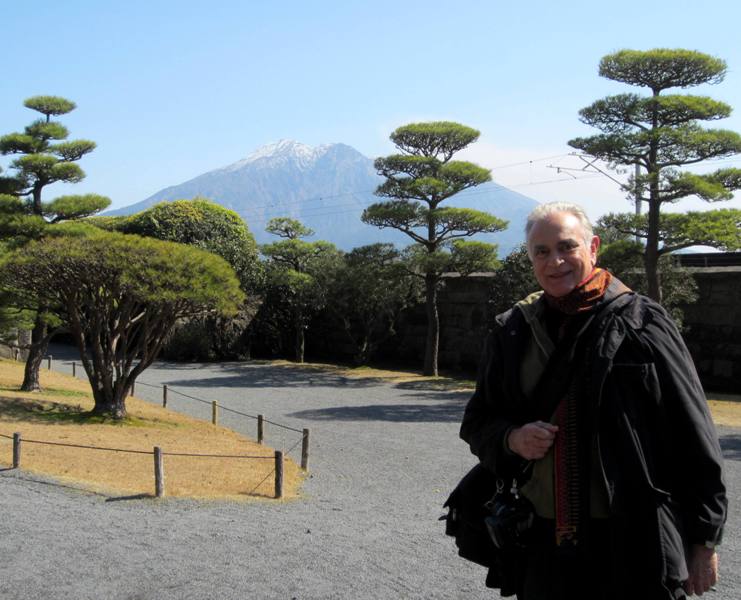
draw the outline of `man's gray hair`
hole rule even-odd
[[[578,219],[584,230],[585,236],[584,241],[588,248],[594,235],[593,228],[584,209],[578,204],[566,202],[553,202],[539,205],[530,213],[527,219],[525,229],[527,243],[531,230],[536,223],[555,213],[563,212],[571,214]]]

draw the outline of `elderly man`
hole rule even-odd
[[[671,319],[658,304],[630,290],[609,272],[595,267],[600,242],[581,207],[566,202],[539,205],[528,218],[526,229],[528,254],[541,289],[496,318],[496,325],[487,342],[476,390],[465,411],[460,434],[486,469],[509,483],[514,478],[536,514],[525,549],[502,550],[515,553],[516,572],[508,573],[520,600],[624,598],[643,600],[674,600],[707,591],[718,580],[716,546],[720,541],[727,508],[719,443],[691,358]]]

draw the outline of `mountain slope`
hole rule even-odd
[[[183,183],[166,188],[140,202],[106,214],[131,214],[163,201],[203,196],[237,212],[244,218],[259,244],[273,240],[263,229],[271,217],[285,216],[297,219],[315,231],[314,239],[325,239],[346,250],[365,244],[384,241],[405,245],[410,242],[408,237],[397,231],[379,229],[363,224],[359,217],[366,206],[381,200],[372,193],[382,180],[376,173],[371,160],[345,144],[322,145],[314,148],[294,141],[284,140],[258,149],[244,159],[220,169],[205,173]],[[490,212],[510,222],[509,228],[502,233],[481,235],[475,238],[500,244],[500,257],[522,241],[525,217],[537,203],[533,200],[494,183],[489,183],[462,193],[447,201],[446,205],[473,208]]]

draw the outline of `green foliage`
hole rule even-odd
[[[96,194],[87,194],[83,195],[70,195],[60,196],[56,198],[51,202],[42,205],[43,214],[51,223],[84,218],[95,214],[107,207],[110,203],[109,198]]]
[[[65,114],[76,108],[74,103],[63,98],[52,96],[36,96],[25,100],[24,105],[46,116],[25,127],[24,133],[10,133],[0,137],[0,155],[20,155],[11,162],[11,168],[17,172],[13,178],[4,177],[0,190],[21,197],[29,197],[29,211],[39,216],[44,216],[44,208],[41,198],[42,188],[56,182],[77,183],[85,177],[83,170],[75,163],[97,147],[94,142],[87,140],[64,141],[55,144],[54,141],[66,140],[69,134],[67,128],[59,122],[50,120],[50,117]],[[77,218],[76,215],[86,216],[90,214],[90,195],[79,197],[81,202],[86,204],[88,210],[74,208],[72,197],[64,197],[65,213],[71,216],[63,218]],[[111,202],[101,196],[95,196],[98,200],[95,205],[99,211]]]
[[[304,225],[297,220],[285,217],[277,217],[269,220],[266,229],[267,232],[283,238],[292,239],[299,239],[303,237],[309,237],[313,235],[314,231]]]
[[[104,229],[121,231],[190,245],[212,252],[226,260],[237,272],[242,288],[251,297],[229,318],[210,315],[192,318],[179,323],[164,347],[163,354],[173,360],[204,360],[241,358],[250,354],[246,330],[256,312],[259,301],[253,296],[263,284],[264,270],[258,259],[257,245],[246,224],[238,214],[204,198],[160,203],[142,212],[127,218],[99,217],[93,220],[95,225]]]
[[[261,246],[261,252],[266,258],[265,300],[258,315],[254,331],[267,335],[282,337],[282,332],[289,328],[294,332],[293,355],[298,362],[304,362],[304,332],[311,318],[326,305],[331,281],[339,266],[341,254],[332,243],[324,241],[308,242],[300,238],[312,233],[299,222],[288,218],[270,220],[267,231],[284,239]],[[283,342],[276,342],[274,346],[281,347]],[[279,320],[287,316],[282,325]]]
[[[24,101],[24,105],[28,108],[32,109],[49,117],[68,113],[76,108],[76,104],[73,102],[61,97],[45,95],[30,97]]]
[[[0,194],[0,250],[4,247],[10,249],[21,246],[31,239],[39,239],[47,229],[47,223],[42,217],[29,214],[26,204],[17,197],[6,194]]]
[[[643,265],[643,247],[640,243],[626,239],[619,239],[609,244],[605,244],[601,247],[598,261],[600,266],[607,269],[621,279],[628,287],[642,294],[647,294],[647,282]],[[678,327],[682,329],[683,319],[682,306],[695,302],[698,297],[697,284],[690,272],[678,265],[671,256],[665,255],[659,260],[662,288],[662,303],[664,307],[670,314]]]
[[[695,51],[680,49],[655,49],[648,51],[639,51],[625,49],[601,58],[598,74],[609,79],[649,88],[655,92],[674,87],[684,88],[707,83],[718,83],[723,80],[727,67],[723,60]]]
[[[451,255],[450,270],[466,276],[476,272],[490,272],[499,268],[501,264],[497,257],[497,246],[479,241],[465,240],[455,240],[451,246]]]
[[[490,321],[498,314],[510,309],[515,303],[523,299],[532,293],[541,289],[534,275],[532,265],[529,259],[526,246],[524,244],[514,250],[504,259],[494,275],[490,291],[488,304]]]
[[[730,130],[703,128],[699,122],[723,119],[731,114],[731,106],[708,97],[677,94],[660,94],[666,89],[722,82],[726,72],[726,63],[720,59],[690,50],[655,49],[647,51],[623,50],[604,57],[600,64],[600,76],[649,89],[651,95],[622,94],[598,100],[579,112],[582,122],[601,130],[601,134],[569,140],[569,145],[614,166],[640,166],[644,172],[631,180],[623,187],[633,201],[636,195],[648,205],[648,216],[644,226],[637,222],[627,227],[644,230],[639,234],[647,240],[643,257],[650,297],[661,301],[661,289],[658,264],[660,256],[671,249],[697,244],[727,246],[730,228],[738,225],[732,214],[723,212],[707,218],[691,212],[694,223],[678,222],[676,217],[660,220],[661,206],[693,195],[710,202],[731,199],[734,190],[741,189],[741,169],[729,168],[703,174],[680,171],[680,167],[715,158],[727,157],[741,152],[741,135]],[[724,239],[712,239],[717,232]],[[681,230],[679,239],[673,234]],[[717,219],[727,219],[723,225]]]
[[[159,203],[148,209],[121,221],[97,221],[104,227],[116,227],[124,233],[131,233],[163,240],[186,244],[207,250],[224,258],[237,272],[244,289],[250,290],[259,284],[261,274],[256,243],[246,224],[238,214],[204,198],[195,198],[191,200],[181,200]]]
[[[723,251],[735,251],[741,249],[741,209],[721,209],[712,211],[679,213],[661,213],[658,230],[659,254],[662,255],[695,245],[703,245],[713,247]],[[648,235],[648,215],[622,214],[609,213],[598,220],[598,225],[601,230],[618,233],[622,238],[635,237],[646,239]]]
[[[425,277],[427,290],[428,334],[424,372],[429,375],[437,375],[437,350],[439,326],[437,319],[436,296],[443,272],[459,264],[469,272],[487,269],[491,262],[491,254],[497,251],[484,252],[482,245],[466,250],[462,245],[455,255],[458,260],[451,260],[450,245],[452,241],[482,233],[492,233],[506,229],[507,222],[485,212],[462,208],[440,207],[442,202],[462,191],[483,184],[491,179],[489,171],[472,163],[452,160],[455,154],[477,140],[479,135],[477,130],[452,122],[411,123],[396,129],[390,136],[400,153],[376,159],[375,166],[378,172],[385,180],[374,193],[391,200],[374,204],[365,209],[361,217],[363,222],[382,228],[392,228],[403,232],[415,242],[405,253],[404,258],[409,268]],[[473,260],[480,256],[484,262],[478,265]]]
[[[213,311],[224,315],[234,314],[244,297],[233,271],[226,261],[208,252],[193,247],[130,235],[102,231],[97,228],[63,224],[55,227],[57,236],[31,243],[5,257],[0,268],[0,282],[3,287],[36,299],[39,304],[53,307],[67,322],[81,350],[81,358],[92,385],[97,411],[110,413],[117,417],[125,416],[125,397],[135,377],[151,364],[177,320]],[[70,236],[60,235],[66,231],[74,233]]]
[[[75,108],[75,104],[63,98],[52,96],[36,96],[25,100],[25,106],[42,114],[45,118],[36,120],[26,127],[23,133],[11,133],[0,137],[0,155],[18,155],[10,164],[16,175],[0,177],[0,193],[5,193],[24,199],[22,207],[8,214],[0,214],[0,230],[9,236],[7,247],[17,247],[48,232],[45,227],[47,219],[55,222],[87,216],[111,204],[108,199],[100,195],[65,196],[49,203],[42,202],[42,193],[45,187],[56,182],[76,183],[84,179],[85,173],[75,162],[94,149],[96,144],[88,140],[65,141],[69,133],[66,127],[57,121],[52,121],[50,117],[67,113]],[[51,324],[61,324],[61,319],[42,304],[35,307],[38,313],[33,330],[31,347],[28,355],[22,389],[26,391],[38,389],[38,371],[41,357],[45,352],[54,330],[47,329]]]
[[[429,122],[410,124],[397,128],[390,136],[391,141],[401,150],[408,154],[429,157],[439,157],[446,163],[455,153],[463,149],[478,139],[480,133],[472,128],[464,126],[454,122]]]
[[[343,256],[342,264],[337,270],[331,283],[326,321],[339,323],[347,338],[355,349],[353,359],[356,364],[367,364],[381,344],[394,335],[396,322],[403,309],[419,300],[421,293],[419,279],[409,275],[401,259],[400,252],[390,244],[378,243],[356,248]]]

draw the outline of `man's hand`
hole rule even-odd
[[[513,452],[528,460],[534,460],[543,458],[554,442],[558,427],[549,423],[541,421],[536,421],[511,430],[507,439],[507,443],[510,449]]]
[[[715,550],[711,549],[699,544],[693,544],[691,548],[688,563],[688,569],[689,575],[688,579],[684,584],[684,588],[687,594],[691,595],[695,594],[700,596],[711,588],[717,582],[718,576],[718,558]]]

